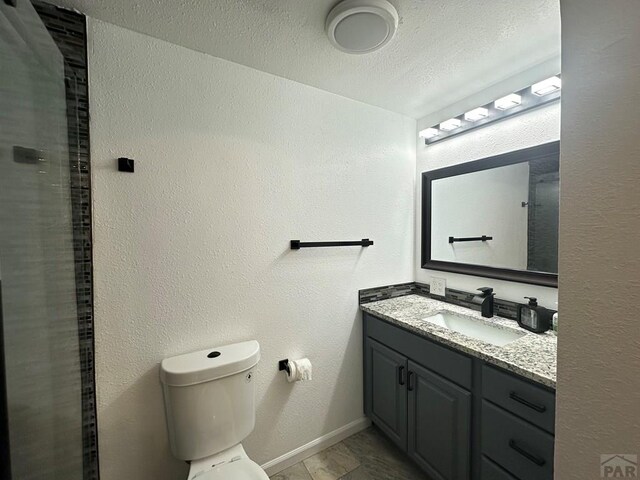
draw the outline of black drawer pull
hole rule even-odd
[[[408,388],[407,386],[408,391],[413,391],[414,389],[413,383],[412,380],[414,376],[414,372],[410,371],[409,370],[408,377]]]
[[[535,404],[521,397],[515,392],[511,391],[509,397],[513,400],[526,406],[540,413],[546,412],[546,406],[542,405]]]
[[[403,386],[404,384],[405,386],[405,376],[404,371],[405,373],[405,368],[404,366],[400,366],[398,367],[399,385]]]
[[[537,456],[528,452],[518,445],[515,440],[509,440],[509,446],[518,453],[537,465],[542,467],[546,462],[544,459]]]

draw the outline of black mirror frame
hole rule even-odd
[[[431,181],[438,179],[520,163],[552,156],[559,157],[560,147],[560,142],[556,141],[536,146],[511,152],[422,173],[422,213],[421,266],[425,269],[485,277],[557,288],[558,282],[558,275],[554,273],[539,272],[442,261],[431,259],[431,222],[432,218],[431,205]]]

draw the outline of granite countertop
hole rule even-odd
[[[408,295],[369,303],[361,305],[362,310],[421,336],[448,346],[551,388],[556,389],[556,366],[557,336],[553,333],[536,334],[523,329],[513,320],[495,316],[490,319],[485,318],[477,311],[456,305],[418,295]],[[444,310],[466,316],[507,329],[523,333],[522,337],[502,347],[496,346],[434,324],[422,319]]]

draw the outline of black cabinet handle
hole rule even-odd
[[[518,453],[537,465],[542,467],[546,462],[544,459],[537,456],[528,452],[518,445],[515,440],[511,439],[509,442],[509,446]]]
[[[414,389],[413,383],[412,380],[414,376],[414,372],[410,371],[409,370],[408,377],[408,385],[407,387],[408,391],[413,391]]]
[[[543,405],[539,405],[531,402],[519,396],[515,391],[511,391],[509,397],[513,400],[534,410],[540,413],[546,412],[546,407]]]
[[[405,367],[401,365],[401,366],[398,367],[399,385],[403,386],[404,384],[405,386]]]

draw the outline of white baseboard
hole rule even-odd
[[[318,438],[262,465],[261,468],[270,476],[275,474],[319,452],[368,427],[371,423],[367,417],[363,417],[348,424]]]

